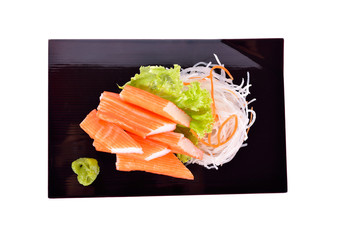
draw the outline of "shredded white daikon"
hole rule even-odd
[[[246,82],[243,78],[240,85],[235,85],[230,78],[227,78],[227,74],[222,70],[220,74],[213,72],[214,95],[217,119],[213,127],[210,144],[218,145],[218,132],[222,123],[232,115],[236,115],[238,121],[238,125],[233,136],[225,143],[215,148],[199,142],[198,146],[204,153],[203,159],[200,160],[192,158],[187,164],[196,163],[204,166],[209,169],[213,168],[215,169],[232,160],[240,148],[245,146],[248,144],[243,142],[247,140],[247,129],[251,127],[255,121],[256,117],[255,110],[249,109],[248,105],[257,99],[253,99],[247,102],[246,98],[250,93],[249,88],[251,88],[249,71],[247,74]],[[223,66],[216,55],[214,54],[217,64],[213,64],[210,62],[200,62],[189,68],[182,69],[181,74],[181,80],[184,82],[189,83],[197,80],[197,78],[191,78],[194,77],[202,77],[198,79],[201,84],[201,87],[211,92],[211,82],[209,78],[203,79],[210,75],[211,67],[218,65]],[[223,143],[228,139],[234,130],[235,124],[235,118],[232,118],[222,129],[220,135],[220,142]],[[208,143],[208,136],[206,136],[202,140]],[[250,116],[252,113],[252,119],[250,122]]]

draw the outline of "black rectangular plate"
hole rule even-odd
[[[279,193],[287,191],[284,97],[283,72],[283,39],[217,39],[213,40],[49,40],[48,128],[48,198],[134,196],[186,195],[209,194],[270,193]],[[198,165],[188,165],[196,179],[192,181],[142,172],[120,172],[115,169],[115,155],[95,151],[90,138],[80,129],[79,124],[90,111],[98,106],[100,93],[106,91],[120,92],[118,85],[122,85],[138,72],[141,65],[162,65],[168,67],[178,64],[184,68],[189,67],[200,61],[215,62],[213,53],[217,54],[220,60],[231,72],[238,84],[246,75],[246,71],[250,73],[251,85],[249,99],[258,99],[252,105],[257,114],[256,122],[249,132],[248,146],[241,148],[233,160],[216,170],[210,170]],[[92,185],[85,187],[79,184],[71,168],[71,162],[81,157],[92,157],[99,161],[100,173]]]

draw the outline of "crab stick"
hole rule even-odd
[[[109,153],[111,153],[111,152],[108,148],[107,149],[105,145],[100,142],[101,141],[94,140],[93,143],[93,145],[97,151]]]
[[[94,141],[93,145],[97,148],[96,144],[99,143],[100,147],[106,149],[111,153],[143,153],[142,148],[137,142],[122,129],[114,124],[110,123],[100,120],[97,116],[97,110],[92,110],[80,124],[80,126]]]
[[[191,119],[189,115],[187,115],[184,111],[179,108],[173,103],[169,101],[151,93],[135,87],[128,85],[126,85],[123,90],[120,94],[121,99],[125,101],[143,108],[160,115],[173,121],[176,123],[189,127]]]
[[[153,140],[170,148],[174,153],[178,153],[190,156],[194,158],[202,160],[203,156],[203,151],[202,151],[193,144],[190,140],[186,138],[183,134],[174,132],[165,132],[167,133],[162,133],[147,137],[149,139]]]
[[[143,171],[158,174],[165,175],[173,177],[186,179],[193,180],[194,178],[193,174],[190,171],[173,153],[169,153],[163,156],[153,159],[154,160],[147,161],[135,158],[129,154],[117,154],[116,157],[117,161],[116,162],[116,169],[120,171]]]
[[[101,119],[115,124],[127,131],[135,134],[144,138],[147,136],[164,132],[173,131],[176,127],[175,123],[163,117],[151,112],[134,105],[128,103],[121,100],[118,94],[113,93],[104,91],[100,98],[100,102],[98,108],[97,116]]]
[[[96,133],[96,132],[103,126],[101,125],[105,123],[96,116],[97,112],[95,109],[91,111],[80,124],[80,126],[93,140]]]
[[[136,135],[129,133],[129,134],[142,148],[143,153],[142,154],[132,153],[127,153],[129,156],[135,158],[148,161],[165,155],[169,153],[171,150],[160,144],[148,139],[145,139]],[[111,152],[104,145],[99,142],[95,141],[94,141],[93,145],[94,145],[97,151],[106,152]]]
[[[142,147],[143,153],[141,154],[128,154],[132,157],[148,161],[165,155],[172,151],[171,150],[164,146],[154,141],[147,139],[145,139],[139,136],[129,133],[130,136]]]

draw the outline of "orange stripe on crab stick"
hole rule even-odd
[[[97,112],[96,109],[95,109],[91,111],[80,124],[80,127],[93,139],[97,131],[103,126],[104,122],[101,120],[96,116]]]
[[[173,153],[169,153],[161,157],[148,161],[143,160],[135,158],[129,154],[117,154],[116,157],[117,161],[116,162],[116,169],[120,171],[142,171],[179,178],[191,180],[195,179],[193,175],[190,171]]]
[[[147,138],[153,140],[170,148],[174,153],[178,153],[190,156],[194,158],[202,160],[203,156],[203,152],[193,144],[190,140],[186,138],[183,134],[174,132],[165,132],[167,133],[162,133],[150,136]]]
[[[94,145],[97,149],[96,142],[99,142],[101,148],[104,148],[111,153],[142,153],[142,149],[140,145],[132,138],[122,129],[114,124],[110,123],[104,121],[99,119],[96,115],[97,111],[96,110],[92,110],[81,123],[80,126],[94,141]]]
[[[148,161],[165,155],[169,153],[172,150],[170,150],[164,146],[157,143],[148,139],[145,139],[133,134],[129,133],[129,134],[142,148],[143,153],[142,154],[134,153],[126,153],[130,157],[142,160]],[[109,149],[104,146],[101,142],[94,140],[93,144],[98,152],[99,151],[104,152],[111,153]],[[123,154],[125,153],[121,153],[119,154]]]
[[[111,153],[143,153],[142,148],[139,144],[122,129],[114,124],[109,124],[98,131],[95,136],[94,139],[100,142],[105,148],[109,149]]]
[[[142,147],[143,153],[141,154],[129,154],[130,157],[137,158],[139,159],[148,161],[165,155],[172,151],[163,145],[157,143],[157,142],[147,139],[145,139],[139,136],[129,133],[130,136]]]
[[[150,111],[160,115],[173,121],[184,126],[189,127],[191,119],[186,113],[175,105],[175,104],[168,100],[162,98],[149,92],[143,90],[129,85],[126,85],[123,90],[120,94],[121,99],[129,103],[133,104]]]
[[[99,103],[97,115],[100,119],[117,124],[121,128],[144,138],[147,136],[155,134],[169,131],[173,131],[176,127],[175,123],[165,118],[144,109],[134,105],[125,102],[120,99],[119,95],[108,92],[104,92],[101,96],[100,105]]]
[[[98,140],[94,140],[93,143],[93,145],[97,151],[109,153],[111,153],[111,151],[104,145],[99,141]]]

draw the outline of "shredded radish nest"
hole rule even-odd
[[[249,108],[249,104],[257,99],[253,99],[247,102],[246,98],[250,93],[249,89],[251,85],[249,82],[250,78],[249,72],[247,72],[247,80],[242,79],[241,85],[234,84],[231,78],[227,78],[225,71],[221,70],[221,75],[213,71],[213,77],[215,109],[215,113],[217,117],[210,137],[210,142],[208,135],[199,141],[198,146],[204,153],[203,160],[193,158],[186,163],[189,164],[195,163],[204,166],[209,169],[215,169],[232,160],[240,148],[248,145],[244,142],[248,139],[247,131],[254,123],[256,118],[256,114],[254,110]],[[189,83],[195,81],[201,82],[201,87],[211,92],[211,79],[208,77],[213,66],[223,66],[220,62],[216,55],[214,55],[218,64],[200,62],[189,68],[182,69],[181,74],[181,80],[185,83]],[[221,129],[221,125],[228,119],[228,120]]]

